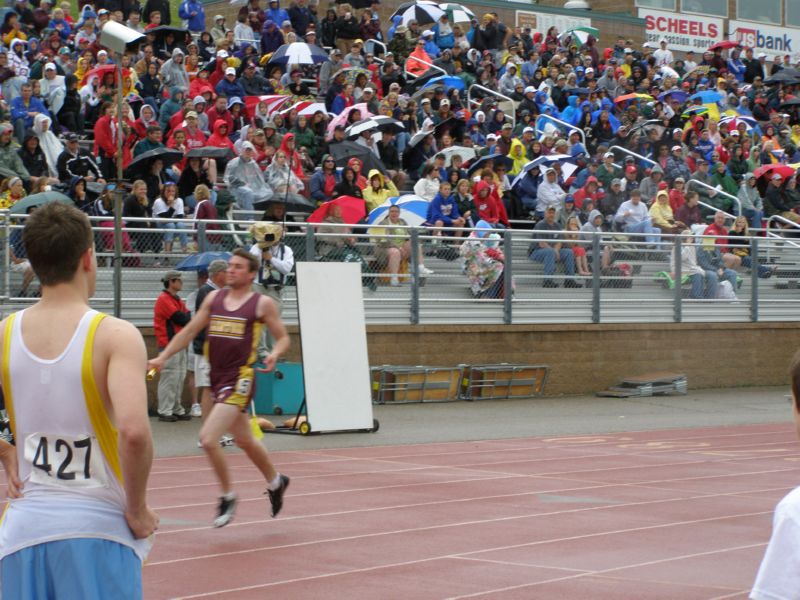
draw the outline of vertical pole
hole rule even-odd
[[[309,262],[314,262],[316,255],[314,232],[313,228],[310,224],[306,229],[305,242],[305,260]]]
[[[601,258],[600,233],[594,232],[592,240],[592,323],[600,323],[600,286]]]
[[[759,321],[759,284],[758,269],[759,265],[758,246],[758,237],[754,235],[751,239],[750,253],[751,259],[751,291],[750,314],[750,318],[753,323]]]
[[[123,108],[122,89],[122,53],[116,53],[117,110],[117,185],[114,196],[114,270],[113,275],[114,289],[113,293],[114,309],[114,316],[119,318],[121,314],[122,260],[122,225],[121,216],[122,210],[123,148],[122,112]]]
[[[420,272],[419,268],[420,262],[419,232],[416,228],[411,230],[411,296],[410,319],[411,324],[419,324],[419,300],[420,292],[419,288],[420,284],[419,280],[420,276]]]
[[[674,287],[674,322],[682,322],[682,291],[681,250],[681,245],[682,241],[679,234],[674,237],[674,271],[673,275]]]
[[[11,227],[10,214],[8,211],[3,211],[3,236],[5,240],[4,255],[4,259],[3,257],[5,267],[4,274],[4,284],[3,297],[7,298],[11,298],[10,281],[10,265],[11,261],[10,236]]]
[[[505,229],[503,235],[503,247],[505,258],[505,262],[503,275],[504,279],[504,294],[503,321],[506,325],[513,323],[512,303],[513,279],[513,250],[512,229]]]

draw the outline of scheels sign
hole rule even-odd
[[[646,41],[656,44],[662,39],[666,40],[671,50],[686,51],[692,50],[701,53],[711,45],[724,39],[723,19],[690,15],[640,8],[637,15],[646,21]]]

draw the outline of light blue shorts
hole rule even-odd
[[[7,600],[66,600],[70,599],[93,600],[138,600],[142,598],[142,562],[130,547],[104,539],[81,538],[48,542],[25,548],[5,557],[0,562],[0,598]]]

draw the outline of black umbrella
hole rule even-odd
[[[412,95],[417,90],[431,80],[442,75],[441,71],[433,69],[430,69],[422,75],[406,83],[402,90],[406,94]]]
[[[779,105],[779,108],[784,109],[790,109],[796,107],[800,107],[800,98],[795,98],[797,99],[792,99],[784,102]]]
[[[125,169],[125,176],[133,179],[136,175],[149,173],[151,167],[154,161],[158,159],[163,160],[164,169],[183,159],[184,155],[181,151],[162,147],[145,152],[133,159]]]
[[[449,132],[452,138],[460,140],[463,136],[466,125],[465,121],[462,120],[455,117],[450,117],[434,127],[434,137],[438,138],[448,132]]]
[[[191,148],[186,155],[187,158],[200,158],[225,159],[229,159],[235,157],[235,153],[228,147],[223,148],[215,147],[205,147]]]
[[[353,8],[358,9],[362,9],[371,7],[372,0],[351,0],[347,2],[347,0],[336,0],[336,4],[349,3]]]
[[[411,99],[416,101],[419,105],[420,100],[425,94],[427,92],[435,93],[436,92],[444,92],[447,86],[443,83],[435,83],[430,85],[419,88],[411,97]]]
[[[481,157],[470,165],[468,169],[468,175],[471,176],[476,171],[483,168],[490,159],[496,164],[501,163],[509,168],[513,165],[513,161],[508,157],[498,153],[493,154]]]
[[[650,130],[654,128],[658,131],[659,137],[663,137],[666,128],[662,120],[652,119],[639,124],[634,126],[630,129],[629,134],[630,135],[636,132],[645,132]]]
[[[178,36],[189,33],[188,29],[181,28],[165,25],[161,25],[163,26],[158,26],[145,31],[145,34],[154,34],[158,38],[162,37],[168,33],[172,33]]]
[[[800,83],[800,70],[791,68],[785,68],[766,78],[763,83],[766,85],[776,85],[782,83]]]
[[[293,193],[287,194],[278,194],[264,201],[254,203],[254,209],[259,210],[266,210],[269,206],[277,204],[284,204],[286,208],[286,212],[303,212],[310,213],[317,207],[307,199],[301,195]]]
[[[588,88],[574,87],[576,88],[570,88],[564,89],[564,93],[565,92],[571,95],[590,95],[590,89]]]
[[[334,159],[337,166],[344,167],[351,158],[355,157],[363,162],[362,170],[365,174],[374,169],[378,169],[381,173],[386,174],[385,168],[383,164],[368,147],[350,141],[344,141],[329,145],[329,152]]]

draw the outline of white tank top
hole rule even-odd
[[[117,431],[111,421],[95,382],[92,363],[95,332],[105,314],[90,310],[84,314],[65,350],[55,359],[47,360],[37,357],[25,346],[22,334],[25,311],[12,315],[6,323],[0,369],[7,410],[17,446],[19,474],[23,482],[23,498],[9,502],[0,529],[0,558],[28,546],[59,539],[90,537],[109,539],[132,547],[143,560],[151,543],[133,539],[124,517],[126,503],[117,445]]]

